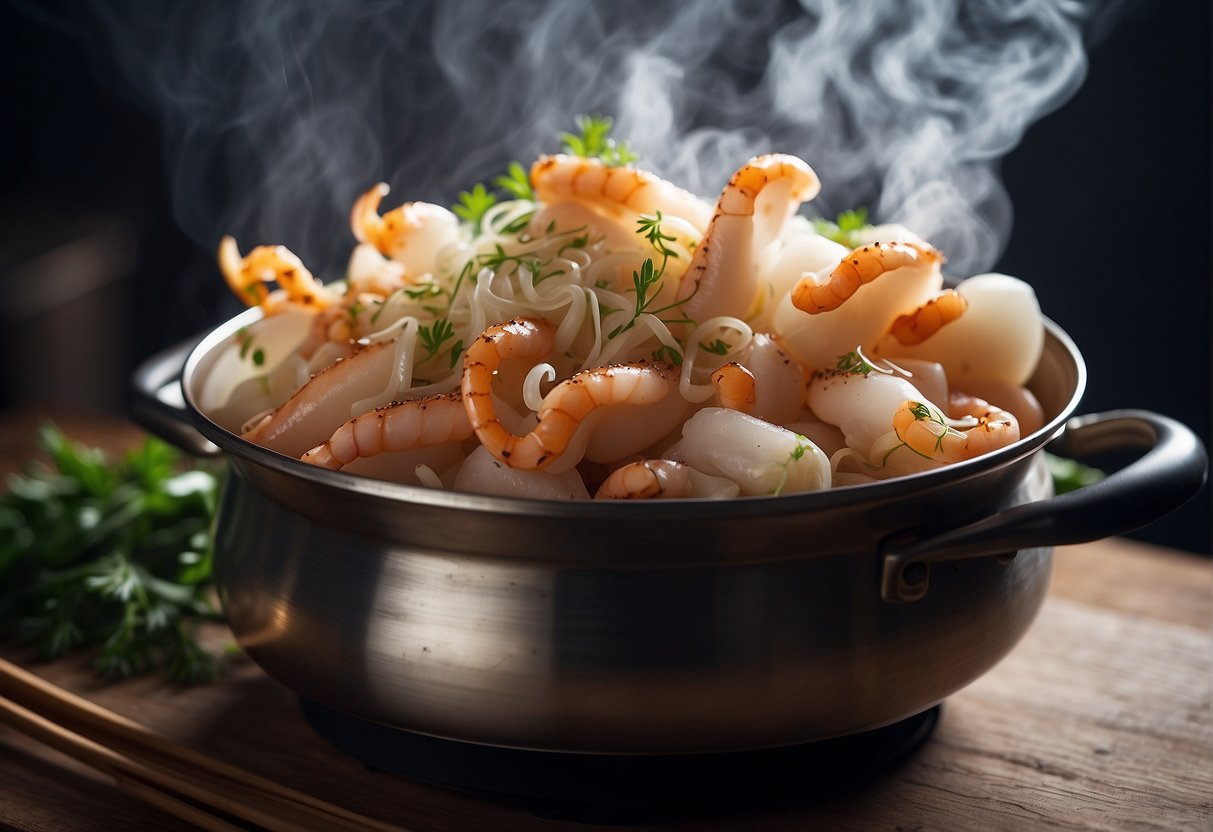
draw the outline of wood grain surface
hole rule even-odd
[[[998,667],[947,701],[935,736],[907,761],[889,772],[853,783],[827,796],[817,795],[776,807],[752,806],[722,815],[677,817],[619,827],[635,830],[986,830],[1209,830],[1213,811],[1213,569],[1206,558],[1116,539],[1058,549],[1050,595],[1029,634]],[[92,678],[85,655],[41,665],[20,649],[8,644],[0,652],[44,677],[192,748],[358,812],[413,830],[491,829],[509,832],[611,828],[537,817],[522,805],[472,796],[368,769],[324,742],[307,726],[295,697],[247,661],[237,661],[222,680],[204,687],[179,688],[150,677],[106,685]],[[103,776],[6,728],[0,728],[0,828],[28,830],[176,830],[190,827],[125,794]],[[55,413],[55,420],[75,437],[111,448],[135,445],[141,435],[127,424],[89,415]],[[0,418],[0,457],[7,465],[30,454],[30,427],[49,414],[26,411]],[[216,625],[204,636],[218,647],[231,637]]]

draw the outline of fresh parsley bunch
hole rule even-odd
[[[191,635],[194,620],[219,617],[208,597],[212,558],[210,523],[216,506],[216,474],[199,466],[184,470],[174,449],[154,437],[113,463],[98,449],[83,447],[68,440],[57,428],[43,427],[38,437],[53,465],[31,465],[25,474],[12,476],[0,501],[0,632],[36,646],[41,656],[51,660],[74,648],[101,645],[93,667],[102,678],[121,678],[158,669],[179,683],[212,679],[220,667],[219,659],[201,647]]]

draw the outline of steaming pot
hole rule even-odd
[[[1072,418],[1086,381],[1080,352],[1057,326],[1048,322],[1044,355],[1029,385],[1046,410],[1043,428],[988,456],[904,478],[820,492],[724,501],[552,502],[448,492],[377,481],[314,467],[249,443],[211,422],[195,405],[200,382],[220,348],[261,312],[253,308],[202,338],[153,357],[135,373],[135,412],[147,427],[198,453],[225,454],[229,464],[217,519],[215,575],[227,620],[243,648],[267,673],[303,697],[335,710],[407,731],[465,742],[527,749],[618,754],[690,753],[764,748],[809,742],[877,728],[919,713],[978,678],[1010,651],[1030,626],[1047,591],[1053,545],[1095,540],[1155,520],[1197,492],[1206,474],[1206,453],[1189,429],[1159,414],[1129,410]],[[1080,491],[1054,497],[1042,450],[1048,445],[1067,456],[1147,448],[1137,462]]]

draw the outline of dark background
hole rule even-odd
[[[1045,312],[1074,338],[1087,360],[1090,379],[1082,413],[1138,406],[1185,421],[1209,443],[1211,318],[1210,23],[1209,2],[1137,3],[1091,46],[1089,76],[1075,97],[1032,127],[1001,167],[1015,210],[1014,232],[997,268],[1033,283]],[[3,98],[0,125],[0,284],[6,300],[0,311],[0,408],[37,400],[123,412],[125,380],[141,358],[225,318],[232,308],[214,264],[213,246],[200,247],[182,235],[172,216],[160,127],[152,114],[140,108],[101,47],[83,33],[45,24],[19,6],[0,4],[0,57]],[[1203,553],[1210,551],[1210,499],[1208,487],[1193,502],[1134,536]]]

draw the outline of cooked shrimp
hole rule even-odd
[[[627,464],[613,471],[601,485],[595,495],[595,499],[650,499],[664,497],[688,497],[690,490],[689,466],[672,460],[646,459]]]
[[[921,343],[933,335],[942,327],[960,317],[967,307],[967,301],[954,290],[948,289],[931,299],[914,311],[899,316],[890,327],[889,334],[901,344],[907,346]]]
[[[495,447],[482,436],[482,441],[494,455],[511,466],[525,468],[542,468],[552,464],[563,454],[571,454],[559,467],[576,464],[582,454],[596,462],[608,462],[636,452],[672,429],[681,418],[686,403],[670,391],[676,391],[677,377],[673,367],[644,361],[593,368],[580,372],[557,385],[543,400],[536,427],[527,435],[506,437],[506,442]],[[579,429],[592,414],[601,416],[607,408],[627,405],[661,410],[639,425],[633,415],[620,430],[603,430],[603,434],[592,437]],[[579,432],[581,441],[574,445],[574,438]]]
[[[923,243],[894,242],[886,244],[876,243],[859,248],[846,255],[824,282],[820,284],[810,275],[804,277],[792,288],[791,299],[794,306],[810,314],[818,314],[836,309],[853,296],[859,288],[881,276],[905,267],[918,268],[925,264],[929,266],[941,261],[942,255],[934,248]]]
[[[701,321],[718,315],[747,316],[758,293],[757,262],[761,251],[778,236],[784,224],[801,203],[814,198],[820,189],[820,182],[811,168],[797,157],[783,154],[769,154],[752,158],[732,176],[719,197],[714,214],[678,288],[677,297],[686,316]]]
[[[711,381],[716,390],[716,396],[719,406],[747,413],[752,411],[757,398],[755,376],[751,371],[738,362],[729,362],[716,370],[711,377]]]
[[[661,499],[698,498],[728,498],[736,496],[740,493],[736,484],[725,478],[704,474],[685,464],[669,459],[643,459],[622,466],[611,473],[601,485],[595,495],[595,499]]]
[[[759,300],[760,308],[749,322],[755,329],[769,330],[778,305],[776,301],[784,297],[805,273],[831,269],[849,252],[848,248],[818,233],[815,227],[803,216],[796,214],[789,219],[776,240],[758,255],[756,268],[759,285]]]
[[[483,442],[486,436],[493,436],[500,447],[511,433],[501,422],[493,400],[492,387],[494,376],[506,359],[527,359],[537,361],[547,356],[554,346],[555,328],[544,318],[519,318],[487,327],[464,352],[461,386],[464,404],[470,424]]]
[[[953,400],[958,412],[976,419],[976,424],[966,429],[953,428],[937,409],[924,402],[909,400],[904,401],[894,414],[892,424],[898,438],[919,455],[944,463],[952,463],[973,458],[1013,443],[1020,438],[1019,424],[1012,414],[976,397],[966,396]]]
[[[660,211],[665,217],[678,217],[689,223],[701,235],[707,226],[711,209],[703,200],[649,172],[628,166],[610,167],[599,159],[558,154],[541,156],[532,166],[530,176],[536,197],[542,203],[551,204],[566,201],[581,202],[599,213],[634,230],[634,221],[640,215],[654,215]]]
[[[987,380],[968,380],[963,386],[963,390],[953,390],[953,395],[962,396],[970,395],[990,401],[997,401],[1001,408],[1013,414],[1018,421],[1021,436],[1027,436],[1038,430],[1044,425],[1045,415],[1042,405],[1032,392],[1028,388],[999,381]]]
[[[385,183],[379,183],[356,200],[350,214],[351,228],[358,241],[373,244],[381,253],[404,265],[410,280],[436,270],[438,253],[443,247],[458,240],[458,218],[444,207],[420,201],[406,203],[380,216],[378,210],[382,198],[391,190]]]
[[[943,285],[942,267],[943,257],[934,249],[922,243],[904,242],[887,244],[869,244],[850,252],[830,272],[806,273],[789,294],[779,300],[773,318],[773,329],[787,347],[806,365],[818,370],[835,366],[838,357],[857,347],[872,348],[885,337],[899,316],[910,313],[939,293]],[[901,354],[895,350],[884,354],[894,357]]]
[[[275,301],[275,296],[271,295],[267,283],[276,282],[283,291],[288,302],[305,308],[322,309],[333,301],[298,257],[283,245],[265,245],[256,247],[245,256],[241,257],[234,237],[226,236],[221,240],[218,252],[219,265],[229,287],[247,306],[260,305],[270,314],[285,307]]]
[[[409,450],[458,442],[470,438],[473,432],[459,390],[423,398],[396,402],[350,419],[341,425],[331,437],[302,455],[303,461],[322,467],[338,469],[358,458],[369,458],[385,452]]]
[[[499,421],[489,394],[492,372],[502,358],[524,354],[528,357],[539,357],[526,352],[534,345],[550,349],[551,337],[549,333],[545,344],[534,322],[522,320],[492,327],[475,342],[466,355],[462,388],[470,422],[484,447],[498,459],[514,469],[535,470],[548,468],[570,450],[572,457],[562,460],[561,469],[574,465],[581,457],[587,437],[583,435],[578,447],[570,448],[578,429],[592,413],[609,406],[624,405],[648,406],[666,399],[670,390],[676,387],[674,367],[641,362],[594,368],[578,373],[557,385],[543,399],[538,412],[538,424],[525,435],[514,434]],[[620,456],[635,451],[624,446],[617,449]],[[629,430],[635,436],[648,436],[644,431]],[[663,431],[668,430],[662,419],[656,421]],[[675,414],[680,419],[682,407]]]

